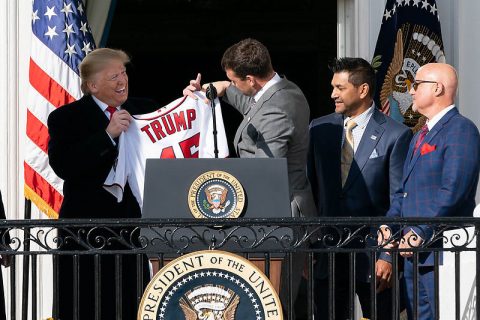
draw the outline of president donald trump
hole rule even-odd
[[[410,91],[413,98],[413,108],[427,118],[427,122],[411,141],[404,167],[401,192],[396,194],[389,210],[387,216],[428,218],[426,217],[454,217],[473,216],[480,164],[480,138],[478,130],[474,123],[460,114],[454,103],[458,82],[457,74],[454,68],[448,64],[432,63],[420,67]],[[418,320],[435,319],[435,307],[436,301],[434,291],[434,261],[433,252],[420,253],[418,271],[413,268],[413,253],[407,250],[400,253],[405,259],[405,281],[407,296],[407,308],[409,319],[413,319],[414,294],[413,289],[414,272],[418,272]],[[429,243],[435,233],[432,226],[417,226],[404,229],[399,244],[399,249],[407,249]]]

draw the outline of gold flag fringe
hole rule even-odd
[[[58,218],[58,213],[34,191],[28,186],[24,184],[24,197],[30,200],[39,208],[39,210],[46,214],[49,218],[56,219]]]

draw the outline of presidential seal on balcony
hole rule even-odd
[[[243,212],[245,201],[245,195],[243,187],[239,181],[232,175],[223,171],[209,171],[202,174],[192,182],[191,186],[188,193],[188,204],[192,215],[196,218],[238,218]]]
[[[278,320],[283,319],[282,310],[279,298],[268,278],[254,265],[249,261],[241,257],[225,251],[207,250],[187,254],[176,259],[169,263],[156,274],[147,287],[143,295],[138,312],[138,320],[219,320],[242,319],[263,320],[267,319]]]

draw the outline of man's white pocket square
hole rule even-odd
[[[376,149],[374,149],[369,157],[369,159],[373,159],[378,157],[378,154]]]

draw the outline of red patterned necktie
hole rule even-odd
[[[117,108],[116,107],[108,106],[107,105],[106,111],[110,113],[109,119],[111,120],[111,119],[113,115],[117,110]]]
[[[424,141],[425,137],[429,131],[428,126],[425,124],[422,128],[420,132],[419,136],[415,144],[413,154],[412,152],[412,156],[413,156],[423,141]]]

